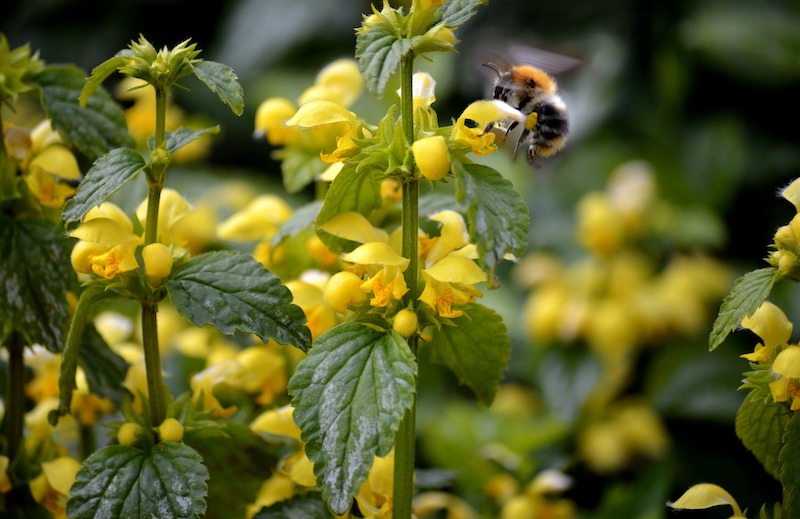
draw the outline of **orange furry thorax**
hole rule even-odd
[[[543,71],[534,67],[526,65],[516,65],[511,70],[511,74],[514,82],[523,83],[528,83],[532,82],[543,91],[546,93],[554,93],[556,90],[556,82],[550,75]]]

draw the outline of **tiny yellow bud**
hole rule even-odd
[[[436,38],[447,43],[454,44],[456,43],[456,39],[454,34],[452,30],[446,27],[441,27],[435,34]]]
[[[415,141],[412,145],[412,150],[417,166],[425,178],[434,181],[439,180],[445,176],[450,170],[450,160],[445,139],[441,136],[432,136]]]
[[[152,286],[156,287],[160,286],[162,280],[169,275],[172,269],[173,259],[171,250],[163,244],[159,243],[153,243],[144,247],[142,251],[142,257],[144,261],[145,273],[148,281]]]
[[[789,225],[785,225],[778,228],[774,236],[774,242],[778,249],[793,250],[797,245],[797,240]]]
[[[143,428],[140,424],[133,422],[127,422],[121,426],[117,433],[117,439],[121,445],[129,445],[135,443],[144,432]]]
[[[184,428],[180,422],[174,418],[166,418],[158,428],[159,437],[162,441],[171,442],[180,442],[183,438]]]
[[[327,304],[337,312],[343,313],[353,304],[365,301],[367,298],[367,294],[359,288],[364,281],[353,272],[342,271],[334,274],[327,282],[324,289],[324,299]]]
[[[418,322],[418,317],[413,311],[406,309],[402,309],[395,316],[392,323],[393,330],[405,338],[408,338],[412,335],[417,332]]]

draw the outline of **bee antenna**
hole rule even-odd
[[[500,77],[502,74],[501,68],[496,64],[491,62],[486,62],[488,63],[482,63],[482,66],[484,66],[491,69],[492,70]]]

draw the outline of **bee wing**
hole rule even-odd
[[[575,68],[583,62],[580,59],[520,44],[511,44],[509,47],[509,53],[514,62],[518,64],[534,66],[543,70],[551,74],[557,75]]]

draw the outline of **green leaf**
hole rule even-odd
[[[314,462],[314,470],[326,501],[335,513],[342,514],[349,509],[376,456],[385,456],[392,448],[395,433],[405,412],[412,405],[415,391],[417,368],[415,358],[406,342],[395,331],[383,332],[358,323],[346,323],[336,327],[319,337],[305,359],[300,362],[288,386],[295,407],[294,418],[302,433],[309,459]]]
[[[219,434],[209,435],[202,433],[203,429],[187,429],[184,442],[198,451],[209,471],[210,476],[208,484],[208,509],[203,517],[206,519],[238,517],[245,517],[248,506],[256,500],[258,492],[263,482],[271,476],[278,462],[276,447],[265,440],[246,425],[226,420],[213,423]]]
[[[265,342],[272,338],[282,344],[291,344],[305,351],[310,347],[311,337],[309,329],[305,325],[306,319],[302,309],[292,303],[292,294],[275,275],[249,255],[235,251],[217,251],[199,255],[177,268],[172,278],[167,281],[166,287],[174,305],[179,312],[197,326],[210,323],[223,334],[231,335],[237,330],[256,334]]]
[[[800,459],[800,416],[794,412],[785,427],[782,441],[784,446],[779,455],[779,461],[781,466],[780,481],[783,488],[783,504],[787,517],[797,517],[800,512],[800,468],[797,464],[797,460]]]
[[[319,227],[341,213],[353,211],[368,217],[373,210],[381,207],[380,184],[375,175],[377,170],[369,167],[358,168],[356,164],[348,161],[329,187],[322,207],[317,218],[317,233],[322,240],[332,251],[339,252],[352,249],[353,242],[336,237],[319,229]]]
[[[97,66],[93,69],[91,75],[86,81],[79,95],[79,103],[84,106],[97,89],[98,90],[106,78],[128,63],[132,55],[131,51],[126,49],[117,53],[116,55]]]
[[[716,349],[730,333],[738,328],[744,318],[752,315],[769,295],[773,285],[780,275],[779,271],[771,266],[749,272],[738,278],[735,282],[731,291],[723,301],[718,315],[714,323],[709,339],[709,351]]]
[[[495,170],[489,167],[477,164],[462,164],[456,161],[453,168],[456,178],[456,196],[459,201],[467,203],[467,220],[471,239],[477,246],[480,261],[489,276],[489,287],[495,286],[495,269],[505,255],[510,254],[518,258],[526,251],[530,218],[525,203],[512,184]]]
[[[289,499],[264,508],[253,517],[253,519],[294,519],[298,518],[319,519],[334,519],[334,517],[328,509],[320,494],[316,493],[311,493],[302,495],[296,495]]]
[[[238,78],[231,68],[226,65],[217,62],[206,60],[202,60],[193,64],[194,73],[208,88],[218,96],[221,101],[230,107],[234,114],[241,115],[244,109],[244,104],[243,89],[238,80]]]
[[[111,151],[96,161],[79,185],[76,194],[66,202],[61,218],[66,228],[71,229],[75,228],[91,208],[98,206],[134,178],[146,165],[145,159],[135,150],[128,148],[118,148]]]
[[[55,130],[59,132],[65,140],[93,161],[116,147],[133,146],[133,138],[128,134],[126,122],[123,111],[104,89],[98,89],[86,100],[85,107],[77,102],[85,82],[85,73],[72,65],[47,66],[31,80],[38,84],[42,92],[42,105]]]
[[[768,473],[780,480],[780,471],[779,454],[781,449],[783,435],[790,417],[788,410],[783,405],[774,403],[768,386],[753,389],[746,397],[736,416],[735,425],[736,433],[746,448],[751,451]]]
[[[359,61],[359,68],[365,80],[367,88],[378,97],[382,96],[389,78],[398,70],[401,57],[411,49],[411,41],[407,39],[402,39],[392,27],[387,24],[373,26],[358,32],[355,55]]]
[[[456,28],[464,23],[475,14],[478,6],[486,4],[488,0],[448,0],[437,10],[437,15],[444,21],[446,26],[451,29]]]
[[[200,455],[192,448],[180,442],[164,442],[158,444],[148,453],[132,446],[112,445],[99,450],[86,459],[78,473],[67,503],[67,515],[74,519],[93,519],[99,517],[149,518],[154,517],[169,517],[173,519],[195,519],[206,511],[205,497],[209,475]]]
[[[219,125],[198,130],[192,130],[188,128],[180,128],[173,132],[166,132],[166,148],[170,153],[174,153],[191,142],[199,138],[208,133],[212,134],[217,134],[220,130]],[[151,138],[148,143],[152,150],[154,138]]]
[[[488,405],[492,402],[510,358],[511,344],[506,328],[499,314],[488,308],[474,304],[460,317],[454,320],[454,326],[444,326],[434,330],[430,344],[433,359],[446,365],[454,372],[462,383],[470,387],[481,401]]]
[[[77,280],[70,261],[73,240],[67,237],[54,223],[44,220],[32,219],[12,220],[0,214],[0,289],[3,294],[0,298],[0,331],[9,326],[23,336],[27,344],[39,343],[52,352],[60,352],[64,346],[70,317],[66,299],[67,291],[77,288]]]
[[[314,151],[298,147],[286,147],[276,152],[275,156],[281,160],[281,168],[284,187],[288,193],[293,194],[298,192],[314,181],[327,166],[321,158],[318,151]]]

